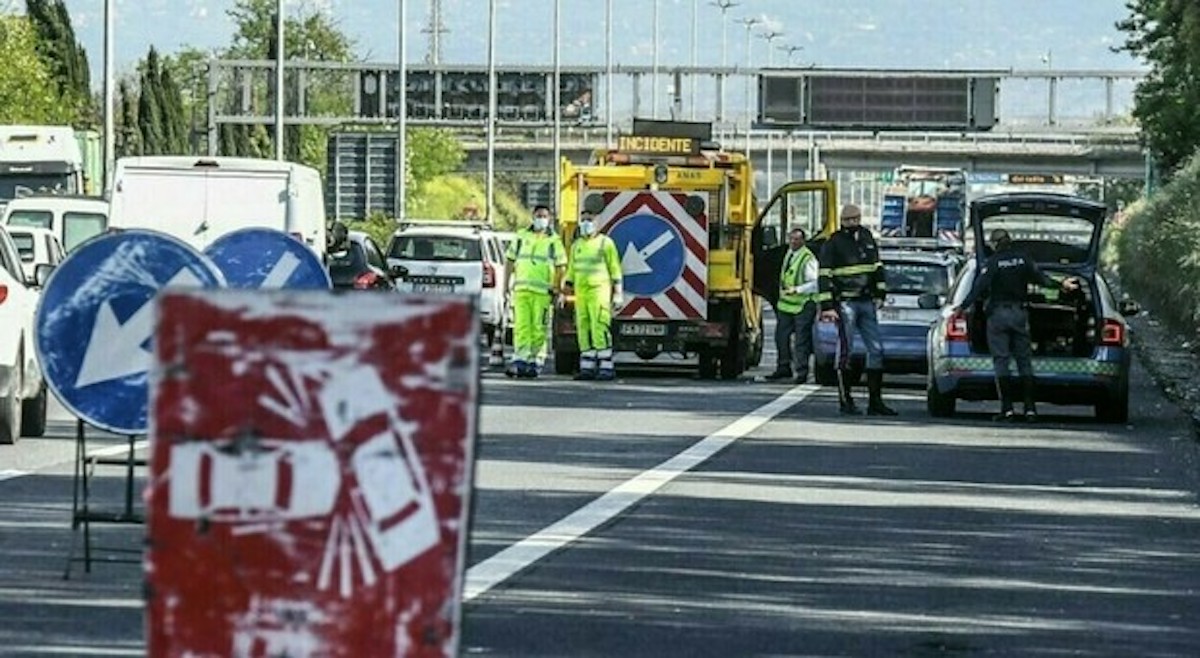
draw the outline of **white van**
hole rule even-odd
[[[294,163],[272,160],[224,157],[168,156],[124,157],[117,161],[110,194],[109,225],[114,229],[151,229],[172,235],[201,250],[223,235],[239,229],[255,227],[284,231],[302,240],[323,257],[326,250],[325,208],[320,174],[315,169]]]
[[[83,242],[106,231],[109,203],[102,198],[89,196],[63,195],[32,195],[20,197],[9,202],[4,208],[2,224],[9,227],[27,227],[48,229],[55,235],[67,253],[71,252]]]

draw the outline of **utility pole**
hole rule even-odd
[[[553,122],[553,184],[551,205],[557,218],[561,212],[559,205],[560,190],[561,128],[561,64],[560,60],[561,40],[561,0],[555,0],[553,15]]]
[[[614,82],[613,59],[613,0],[606,0],[605,37],[605,49],[606,81],[605,85],[606,99],[606,138],[608,147],[612,149],[615,145],[614,138]]]
[[[760,37],[767,41],[768,61],[768,67],[774,67],[773,50],[772,46],[774,39],[784,35],[783,31],[768,30],[768,31],[760,35]]]
[[[691,93],[690,108],[690,119],[695,122],[696,116],[697,94],[697,78],[695,71],[698,66],[698,0],[692,0],[691,46],[691,66],[693,71],[689,84]]]
[[[659,97],[659,12],[659,0],[652,0],[653,8],[652,28],[653,32],[652,39],[652,51],[653,55],[652,74],[652,117],[658,119]]]
[[[428,23],[422,32],[430,35],[426,62],[437,67],[442,61],[442,42],[441,35],[448,32],[442,19],[442,0],[429,0],[429,10]]]

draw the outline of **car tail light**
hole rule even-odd
[[[2,303],[7,299],[8,293],[8,286],[0,283],[0,303]]]
[[[1106,346],[1115,346],[1119,347],[1124,346],[1125,328],[1121,323],[1111,319],[1106,319],[1102,325],[1100,344]]]
[[[485,261],[483,263],[483,268],[482,287],[487,288],[493,288],[496,284],[496,275],[494,266],[490,263]]]
[[[959,342],[968,340],[968,324],[966,314],[962,311],[956,311],[947,319],[946,334],[947,340],[953,342]]]
[[[379,275],[372,271],[361,274],[354,279],[354,289],[369,289],[375,287],[380,280]]]

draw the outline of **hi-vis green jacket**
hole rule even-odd
[[[877,245],[868,228],[860,227],[854,232],[844,229],[835,232],[821,248],[819,278],[820,299],[822,311],[834,309],[836,304],[843,301],[881,299],[886,298],[886,285]]]

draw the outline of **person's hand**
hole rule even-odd
[[[820,316],[820,321],[825,322],[833,322],[837,321],[838,317],[836,310],[827,310],[821,311]]]
[[[885,303],[885,299],[873,299],[876,310],[881,310]]]
[[[611,307],[614,313],[624,306],[624,299],[622,293],[618,292],[613,295],[611,302]]]
[[[1077,277],[1068,277],[1062,281],[1062,290],[1069,292],[1073,292],[1079,290],[1081,286]]]

